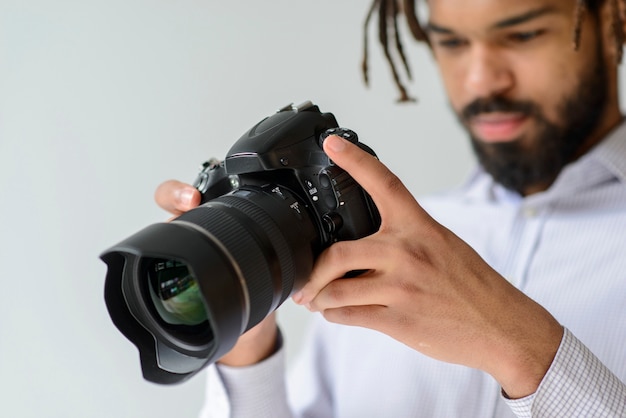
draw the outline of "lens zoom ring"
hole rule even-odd
[[[274,298],[274,289],[273,278],[271,273],[272,263],[278,263],[282,273],[282,293],[281,302],[287,297],[293,286],[294,270],[291,252],[282,235],[276,225],[267,214],[255,205],[245,200],[229,196],[223,196],[211,201],[211,206],[203,206],[181,215],[178,219],[196,224],[206,230],[225,246],[238,265],[244,276],[250,299],[250,317],[247,329],[259,323],[269,312]],[[251,227],[243,224],[242,218],[257,226]],[[267,253],[274,254],[279,260],[268,259]],[[234,216],[232,210],[240,212],[242,217]],[[271,249],[262,247],[272,245]],[[263,237],[254,237],[260,233]],[[254,230],[259,232],[255,234]]]
[[[280,301],[281,304],[290,294],[293,288],[295,277],[295,271],[294,256],[290,247],[283,234],[273,220],[261,208],[247,200],[231,196],[222,196],[224,202],[250,215],[250,217],[259,223],[264,231],[268,232],[267,236],[272,243],[278,257],[282,278],[282,295]]]

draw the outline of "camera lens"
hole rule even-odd
[[[169,308],[169,293],[183,292],[189,280],[193,281],[198,299],[181,299],[183,305],[189,306],[190,318],[178,313],[158,311],[161,318],[171,325],[180,320],[189,321],[184,323],[192,324],[191,317],[198,321],[207,317],[203,310],[205,301],[211,311],[208,316],[212,319],[231,315],[230,310],[239,309],[239,315],[247,322],[244,329],[248,329],[258,323],[287,298],[296,284],[296,277],[303,281],[313,261],[311,247],[316,231],[311,219],[297,200],[287,189],[269,185],[261,188],[251,186],[214,199],[201,206],[183,214],[171,222],[172,226],[186,229],[200,239],[208,239],[214,249],[209,253],[203,253],[201,263],[180,266],[174,263],[170,269],[159,270],[159,264],[153,271],[152,288],[157,299],[155,305],[161,304],[165,309]],[[225,304],[220,300],[226,286],[243,297],[241,305]],[[223,271],[233,272],[225,277],[215,277],[218,266]],[[197,281],[188,274],[189,270],[198,274]],[[177,289],[168,292],[169,283]],[[181,282],[182,286],[178,288],[176,282]]]
[[[190,273],[189,269],[185,263],[171,259],[154,259],[148,268],[149,285],[151,299],[161,319],[171,325],[199,325],[207,320],[207,315],[198,283],[195,277]]]

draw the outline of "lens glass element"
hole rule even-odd
[[[177,260],[165,259],[156,259],[148,268],[150,284],[150,292],[153,303],[162,320],[171,325],[198,325],[207,320],[207,316],[200,288],[197,281],[190,272],[186,264]]]

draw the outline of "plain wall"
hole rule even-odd
[[[415,77],[409,88],[420,99],[417,104],[395,104],[397,94],[372,27],[370,52],[371,88],[365,89],[360,73],[362,25],[369,2],[350,0],[201,1],[197,0],[0,0],[0,324],[0,415],[7,417],[192,417],[198,413],[203,399],[204,373],[179,386],[163,387],[142,380],[136,348],[111,324],[103,299],[104,265],[98,258],[100,252],[149,224],[163,221],[170,216],[154,204],[153,193],[159,183],[170,178],[192,181],[201,162],[210,157],[223,157],[233,142],[254,123],[287,103],[311,100],[337,117],[341,125],[354,129],[417,196],[458,185],[474,164],[467,141],[451,113],[427,48],[404,36]],[[289,302],[280,311],[290,359],[296,353],[309,313]]]

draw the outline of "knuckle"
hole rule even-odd
[[[354,322],[357,315],[357,311],[352,307],[341,307],[343,308],[326,309],[322,314],[327,321],[340,324],[350,324]]]
[[[337,263],[341,261],[346,259],[349,255],[349,248],[346,242],[336,242],[326,249],[324,256],[325,262],[332,263]]]
[[[342,286],[338,285],[334,285],[332,283],[324,289],[325,296],[327,299],[333,306],[337,306],[343,300],[346,293],[342,288]]]
[[[421,246],[417,247],[411,248],[404,253],[405,261],[408,265],[417,266],[421,266],[430,263],[430,256],[427,250]]]
[[[395,280],[392,291],[393,297],[396,301],[408,300],[406,299],[414,300],[417,294],[421,293],[421,289],[418,283],[413,280],[406,278]]]
[[[387,191],[391,193],[395,193],[404,190],[404,185],[398,176],[397,176],[392,172],[387,170],[384,175],[383,180],[382,178],[382,183]]]

